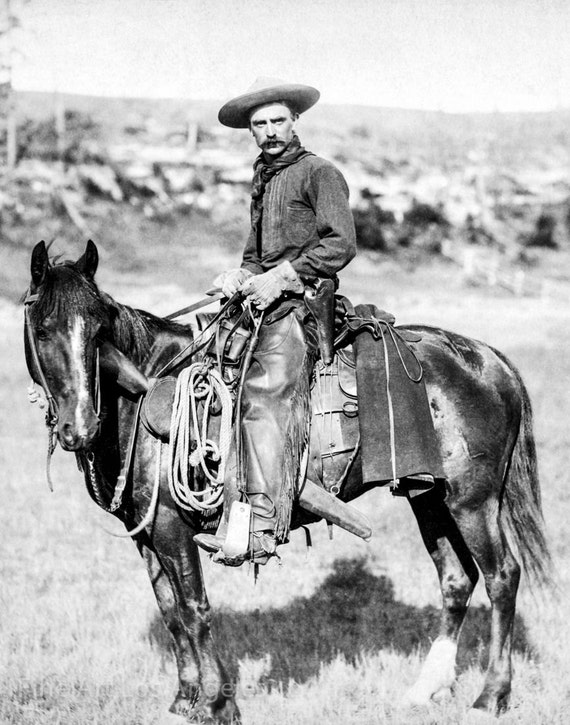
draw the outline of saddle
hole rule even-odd
[[[352,305],[345,297],[335,296],[335,318],[343,322],[336,330],[332,361],[328,365],[321,359],[315,365],[311,387],[312,420],[307,478],[321,482],[328,492],[338,495],[357,457],[362,470],[364,482],[389,483],[395,493],[430,488],[434,478],[445,478],[424,384],[421,363],[413,346],[422,339],[417,333],[394,326],[394,316],[371,305]],[[248,331],[240,320],[222,320],[210,343],[208,353],[231,384],[235,382],[240,359],[248,338]],[[141,420],[154,435],[168,441],[177,378],[167,377],[152,382],[142,407]],[[211,319],[211,315],[197,315],[199,330],[205,328]]]

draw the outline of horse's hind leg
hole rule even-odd
[[[491,603],[491,631],[489,661],[482,691],[473,706],[476,710],[486,711],[495,715],[503,711],[508,705],[511,688],[511,656],[513,628],[517,593],[521,570],[507,542],[501,525],[498,501],[492,498],[470,516],[470,520],[461,526],[470,549],[483,574],[487,593]]]
[[[440,492],[435,489],[431,491],[409,499],[418,523],[424,543],[436,567],[440,582],[443,604],[438,635],[433,643],[416,682],[407,693],[406,700],[409,704],[422,705],[447,693],[455,680],[455,667],[458,639],[473,589],[478,579],[478,570]]]
[[[169,711],[183,716],[190,713],[199,696],[199,675],[190,641],[179,615],[173,589],[164,570],[158,558],[151,549],[144,545],[140,547],[163,620],[173,639],[179,679],[179,690]]]

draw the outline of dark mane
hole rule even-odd
[[[64,262],[51,265],[40,288],[37,301],[30,307],[31,322],[38,324],[50,314],[61,318],[73,311],[90,317],[107,329],[110,341],[120,350],[140,361],[149,353],[158,332],[168,332],[191,336],[191,328],[165,320],[145,311],[135,309],[117,302],[108,294],[100,291],[95,282],[80,272],[72,262]]]
[[[113,344],[121,351],[129,354],[139,361],[145,358],[150,351],[157,334],[161,332],[192,337],[191,327],[171,322],[146,311],[130,307],[117,302],[109,295],[105,293],[100,293],[102,299],[111,313],[112,337]]]
[[[100,322],[104,321],[107,315],[105,307],[98,289],[94,282],[89,280],[76,269],[72,263],[66,262],[50,266],[40,288],[37,301],[31,306],[30,313],[32,322],[38,323],[49,315],[62,316],[69,310],[84,310]]]

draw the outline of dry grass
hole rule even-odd
[[[57,452],[53,462],[54,494],[49,493],[44,481],[45,434],[40,412],[28,406],[21,340],[21,310],[8,304],[0,309],[2,337],[0,460],[2,475],[0,590],[0,723],[82,725],[89,723],[125,725],[161,723],[176,689],[175,669],[145,573],[132,543],[110,537],[101,527],[115,524],[89,501],[71,455]],[[453,697],[424,711],[406,711],[400,701],[419,670],[420,660],[434,634],[440,598],[436,576],[406,503],[378,490],[359,501],[373,519],[374,539],[368,545],[338,530],[330,542],[324,524],[314,529],[312,551],[307,553],[301,531],[283,551],[283,566],[267,565],[255,587],[249,571],[226,571],[204,561],[220,648],[240,674],[239,701],[246,722],[252,725],[326,722],[332,725],[395,723],[451,725],[462,721],[481,684],[487,644],[488,608],[482,585],[478,586],[461,646],[459,676]],[[570,719],[569,668],[570,632],[566,603],[570,589],[570,533],[568,527],[567,424],[570,414],[570,344],[565,335],[570,317],[567,304],[509,297],[463,286],[455,268],[439,262],[414,270],[361,258],[344,277],[343,290],[357,302],[373,300],[398,314],[399,321],[437,324],[486,340],[507,353],[520,368],[534,401],[546,520],[558,573],[559,595],[535,601],[524,584],[518,612],[512,707],[502,723],[565,723]],[[179,305],[176,299],[162,300],[160,291],[130,286],[126,293],[131,303],[163,312]],[[122,299],[118,284],[109,290]],[[357,577],[367,586],[355,591]]]

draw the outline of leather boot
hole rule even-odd
[[[222,563],[229,566],[238,566],[247,561],[262,565],[266,564],[272,556],[276,556],[277,542],[271,532],[252,532],[250,535],[250,541],[248,551],[242,555],[236,556],[228,556],[224,553],[223,549],[226,539],[218,534],[208,534],[204,533],[195,535],[193,539],[195,543],[208,553],[213,554],[213,559],[215,562]]]

